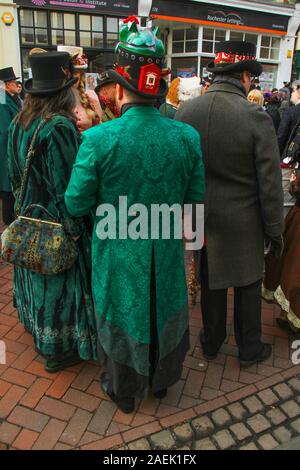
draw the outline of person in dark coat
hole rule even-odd
[[[268,241],[271,250],[277,255],[281,253],[282,247],[283,216],[282,212],[283,200],[281,184],[280,161],[275,131],[271,119],[266,112],[255,104],[246,101],[251,82],[251,76],[259,76],[263,69],[255,59],[255,48],[252,43],[229,41],[217,43],[216,60],[207,69],[215,74],[214,82],[205,95],[182,105],[174,118],[187,123],[199,131],[202,143],[207,189],[205,201],[205,248],[201,250],[200,261],[201,304],[204,327],[200,335],[204,356],[208,359],[215,358],[226,336],[227,296],[227,289],[234,286],[234,328],[241,364],[249,365],[267,358],[272,354],[272,346],[261,341],[261,283],[264,265],[264,240]]]
[[[278,131],[277,135],[280,153],[282,156],[286,147],[289,137],[293,129],[297,122],[300,118],[300,86],[297,86],[292,93],[291,100],[294,105],[289,107],[284,111]]]
[[[284,194],[284,215],[286,216],[295,203],[293,196],[289,192],[290,180],[292,172],[292,168],[284,162],[285,154],[289,140],[290,135],[291,135],[294,128],[300,120],[300,86],[297,82],[293,84],[293,91],[291,97],[292,106],[289,106],[284,112],[282,116],[281,121],[277,134],[279,147],[281,158],[282,183]]]
[[[0,162],[1,166],[0,179],[0,196],[2,200],[2,215],[3,223],[6,225],[10,224],[14,219],[14,199],[8,175],[7,161],[8,130],[12,121],[21,109],[21,102],[19,98],[17,81],[19,77],[16,77],[12,67],[8,67],[0,70],[0,81],[4,82],[4,88],[0,90]]]
[[[272,93],[272,94],[265,96],[265,105],[266,111],[272,119],[275,130],[277,133],[280,124],[281,118],[280,114],[279,109],[281,103],[279,97],[278,99],[277,93]]]

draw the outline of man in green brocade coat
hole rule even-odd
[[[149,210],[153,204],[165,204],[169,205],[200,202],[204,195],[204,176],[199,135],[190,126],[161,117],[153,105],[156,99],[164,96],[167,88],[165,81],[160,79],[164,56],[164,49],[161,41],[156,35],[157,29],[139,28],[134,20],[125,20],[120,33],[120,42],[116,48],[118,66],[107,74],[116,80],[117,102],[121,110],[121,118],[100,125],[83,133],[83,142],[79,150],[65,198],[67,209],[74,216],[82,216],[92,208],[99,206],[97,210],[92,243],[92,262],[93,268],[92,283],[97,319],[100,358],[105,364],[107,372],[101,375],[101,386],[122,411],[128,413],[134,411],[134,398],[145,398],[150,386],[155,396],[162,398],[167,393],[167,389],[180,379],[184,360],[189,347],[188,304],[182,239],[142,239],[122,238],[122,233],[117,233],[116,239],[99,239],[100,204],[109,204],[116,209],[116,226],[119,227],[120,196],[127,196],[128,207],[137,203],[143,204]],[[127,223],[134,220],[135,213],[128,215]]]
[[[12,67],[8,67],[0,70],[0,82],[4,82],[4,88],[0,88],[0,193],[2,201],[2,216],[4,224],[10,224],[14,218],[14,200],[8,175],[7,160],[8,131],[10,124],[21,108],[21,102],[18,95],[18,86],[17,81],[19,77],[16,77]]]

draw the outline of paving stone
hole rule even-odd
[[[264,406],[260,400],[256,397],[254,396],[244,399],[243,402],[243,404],[248,410],[251,414],[253,414],[263,410]]]
[[[286,384],[284,382],[273,387],[273,389],[282,400],[286,400],[292,397],[293,396],[293,392],[290,387]]]
[[[143,438],[144,439],[140,439],[129,444],[128,443],[128,448],[131,450],[151,450],[151,447],[147,439]]]
[[[91,421],[88,427],[88,430],[93,433],[96,433],[101,435],[104,434],[107,430],[116,411],[116,406],[114,403],[103,400]]]
[[[287,418],[282,411],[279,410],[281,409],[275,408],[270,410],[266,413],[266,416],[270,422],[274,425],[278,425],[284,422]]]
[[[231,426],[230,427],[230,431],[233,433],[237,440],[242,441],[249,437],[251,437],[251,433],[249,429],[242,423],[237,423]]]
[[[165,450],[169,450],[175,446],[175,441],[170,431],[168,430],[164,430],[151,436],[150,437],[151,446],[155,449]]]
[[[218,445],[221,449],[222,450],[228,449],[234,446],[235,444],[235,442],[232,436],[229,431],[225,430],[221,430],[223,431],[220,431],[213,436]]]
[[[286,428],[282,426],[278,428],[273,432],[273,433],[276,439],[279,443],[283,444],[287,442],[291,439],[292,435],[290,431]]]
[[[6,422],[1,423],[1,420],[0,423],[0,442],[7,444],[12,444],[16,437],[22,429],[20,427]]]
[[[210,438],[206,438],[206,439],[197,440],[194,444],[193,449],[196,450],[217,450],[216,446],[213,443]]]
[[[259,450],[257,446],[253,443],[249,443],[249,444],[243,446],[238,449],[241,450],[247,450],[245,451]]]
[[[211,416],[213,418],[212,419],[218,427],[223,427],[227,425],[231,422],[231,417],[230,415],[225,409],[221,408],[213,412]]]
[[[271,434],[265,434],[258,439],[258,443],[262,448],[264,450],[271,450],[278,446],[278,442],[273,438]]]
[[[300,418],[298,418],[298,419],[292,422],[291,424],[291,428],[295,431],[300,434]]]
[[[295,418],[295,417],[300,415],[300,408],[299,404],[295,401],[294,400],[290,400],[285,403],[283,403],[280,407],[285,413],[290,418]]]
[[[182,425],[177,427],[173,429],[173,432],[178,440],[179,441],[183,443],[189,441],[191,441],[193,438],[194,433],[190,425],[188,424],[184,424]]]
[[[264,416],[260,414],[257,414],[247,420],[247,423],[255,433],[259,433],[264,431],[270,428],[271,426],[269,422]]]
[[[248,414],[248,411],[239,403],[233,403],[227,407],[227,409],[230,413],[234,419],[239,420],[243,420],[245,416],[249,415]]]
[[[199,438],[204,437],[211,433],[214,429],[214,425],[212,421],[208,417],[204,416],[204,417],[197,418],[192,421],[192,426],[195,431],[197,437]]]
[[[260,399],[264,404],[269,406],[272,405],[273,405],[279,401],[278,397],[275,395],[271,389],[267,389],[258,393],[258,395]]]
[[[300,379],[295,377],[293,378],[292,379],[288,381],[288,383],[292,388],[295,391],[299,393],[300,393]]]

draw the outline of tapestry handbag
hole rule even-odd
[[[22,214],[20,214],[21,208],[25,193],[30,168],[35,152],[34,148],[38,134],[46,121],[41,121],[34,134],[26,159],[19,195],[17,199],[16,210],[17,219],[6,228],[1,237],[1,256],[7,262],[16,266],[22,267],[41,274],[52,275],[60,273],[65,271],[72,267],[78,256],[78,248],[76,242],[65,232],[64,228],[47,209],[40,205],[34,204],[26,207]],[[33,209],[37,209],[50,220],[46,220],[30,217]]]

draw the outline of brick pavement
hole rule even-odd
[[[138,403],[136,413],[125,416],[102,392],[99,385],[100,367],[94,362],[83,363],[59,373],[51,374],[44,371],[43,360],[35,351],[32,339],[19,322],[12,301],[12,283],[13,275],[11,266],[0,263],[0,339],[6,342],[7,354],[7,364],[0,366],[0,449],[105,449],[128,446],[160,446],[159,442],[166,442],[169,447],[179,446],[187,441],[192,445],[207,448],[236,448],[246,446],[264,448],[273,447],[297,432],[299,399],[289,379],[300,374],[300,366],[293,366],[290,360],[290,338],[276,327],[275,319],[279,312],[279,308],[267,304],[263,306],[263,328],[264,340],[274,345],[273,355],[264,363],[241,369],[237,356],[237,350],[233,335],[232,317],[233,299],[229,294],[228,337],[221,351],[214,361],[208,362],[203,359],[198,340],[201,318],[199,302],[190,311],[191,347],[185,362],[181,380],[170,389],[166,398],[159,400],[151,396],[148,400]],[[253,443],[253,433],[260,433]]]

